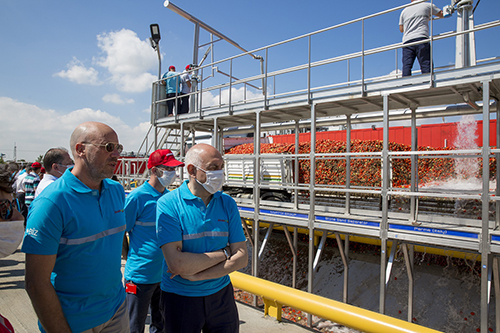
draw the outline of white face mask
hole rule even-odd
[[[159,181],[163,187],[167,187],[171,185],[175,179],[176,177],[176,171],[163,171],[163,176],[158,178]]]
[[[23,238],[24,232],[24,220],[19,220],[17,221],[0,221],[0,258],[8,256],[15,252],[21,242]]]
[[[207,171],[195,165],[195,167],[203,171],[206,175],[206,179],[205,183],[203,183],[199,182],[196,178],[196,182],[202,186],[203,186],[205,190],[211,194],[213,194],[221,189],[224,182],[224,170]]]

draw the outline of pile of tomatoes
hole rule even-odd
[[[321,153],[346,153],[346,143],[342,141],[328,140],[317,140],[316,145],[316,184],[341,185],[346,186],[346,168],[347,162],[345,156],[322,156]],[[359,154],[350,158],[350,186],[377,187],[382,186],[382,158],[380,154]],[[448,179],[461,177],[455,173],[455,159],[442,154],[438,155],[424,155],[418,155],[417,162],[419,184],[423,184],[438,181],[444,181]],[[391,187],[406,187],[410,185],[411,177],[411,155],[391,155],[390,159],[391,167]],[[380,153],[383,149],[383,140],[352,140],[350,150],[354,153]],[[261,153],[284,154],[295,154],[295,144],[281,143],[263,143],[261,147]],[[299,183],[310,183],[310,158],[299,158]],[[230,148],[225,154],[254,154],[254,144],[243,144]],[[389,151],[393,152],[398,151],[411,151],[411,147],[407,145],[389,142]],[[298,154],[310,154],[310,142],[301,142],[298,148]],[[418,151],[450,151],[454,148],[437,147],[439,148],[419,146]],[[496,158],[489,158],[490,179],[495,178],[496,170]],[[481,158],[476,158],[479,168],[476,177],[481,177],[482,171]]]

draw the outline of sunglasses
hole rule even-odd
[[[82,144],[91,144],[95,146],[97,146],[104,147],[107,152],[110,153],[111,153],[116,149],[120,155],[123,150],[123,145],[122,145],[118,143],[113,143],[109,142],[105,144],[101,144],[91,143],[82,142]]]
[[[0,219],[7,220],[8,220],[12,217],[13,213],[13,204],[14,200],[2,199],[0,201]]]

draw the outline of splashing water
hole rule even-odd
[[[478,137],[476,133],[477,131],[477,123],[472,115],[464,115],[457,126],[457,135],[454,144],[457,149],[477,149],[478,147],[476,141]],[[457,178],[467,180],[476,178],[479,170],[479,162],[477,158],[455,158],[455,169]]]

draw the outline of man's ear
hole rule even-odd
[[[196,168],[193,164],[189,164],[188,166],[187,164],[187,168],[186,166],[189,175],[195,177],[196,172]]]
[[[80,156],[86,155],[85,154],[85,145],[81,143],[77,143],[75,146],[75,150],[77,155]]]

